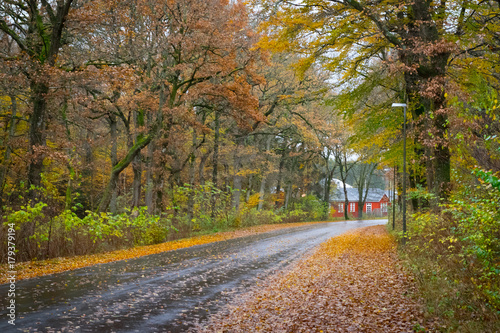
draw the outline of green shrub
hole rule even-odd
[[[497,329],[500,316],[500,192],[486,181],[478,186],[458,180],[457,183],[462,185],[452,192],[448,202],[441,205],[441,211],[420,212],[410,216],[408,220],[408,242],[403,252],[408,256],[408,262],[420,282],[421,288],[426,299],[429,313],[440,317],[452,331],[489,331]],[[401,232],[397,233],[401,237]]]
[[[282,222],[282,217],[271,210],[260,210],[260,212],[257,208],[245,209],[245,208],[240,211],[238,220],[240,227],[247,227],[264,224],[276,224]]]
[[[490,303],[500,311],[500,205],[500,192],[495,187],[491,188],[486,183],[473,190],[469,186],[452,196],[450,204],[446,205],[446,210],[456,222],[456,226],[452,230],[450,242],[460,240],[462,244],[461,253],[463,266],[474,265],[477,276],[476,287],[484,294]]]
[[[302,216],[303,219],[312,220],[317,220],[321,219],[325,217],[328,211],[328,204],[326,204],[313,195],[308,195],[301,198],[299,202],[295,203],[294,210],[299,211],[295,214],[301,214],[301,212],[306,212],[307,216]]]

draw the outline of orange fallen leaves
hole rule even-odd
[[[67,271],[98,264],[139,257],[188,247],[242,237],[258,233],[262,233],[280,229],[295,227],[311,224],[311,221],[306,223],[293,223],[273,225],[263,225],[255,226],[238,230],[194,237],[172,241],[154,245],[144,246],[104,253],[71,257],[58,258],[40,261],[20,262],[15,264],[16,280],[20,280]],[[7,271],[9,270],[7,264],[1,264],[0,269],[1,278],[0,284],[7,283]]]
[[[211,318],[199,331],[206,332],[222,331],[227,332],[383,332],[412,332],[424,324],[423,314],[420,300],[414,294],[415,287],[412,278],[399,265],[395,249],[396,243],[385,231],[384,226],[378,226],[360,229],[331,239],[324,243],[311,255],[286,272],[273,276],[264,288],[260,287],[244,296],[243,300]]]

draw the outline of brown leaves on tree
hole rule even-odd
[[[332,239],[322,244],[318,250],[287,272],[273,277],[269,282],[246,295],[243,301],[228,308],[226,312],[213,317],[200,331],[207,332],[253,332],[257,331],[270,332],[410,332],[424,324],[420,301],[415,297],[413,280],[398,264],[394,241],[385,231],[383,225],[361,229]]]

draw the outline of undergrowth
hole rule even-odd
[[[0,218],[0,244],[4,244],[0,249],[0,263],[5,263],[7,259],[7,237],[9,228],[15,231],[16,262],[70,256],[85,255],[160,243],[189,237],[259,225],[321,220],[324,215],[324,206],[315,196],[307,196],[292,204],[289,209],[274,208],[274,202],[267,201],[263,209],[258,210],[259,196],[252,196],[248,202],[242,202],[238,211],[232,207],[232,190],[222,191],[209,184],[192,188],[188,186],[178,187],[171,194],[174,199],[164,208],[161,214],[150,214],[146,206],[132,209],[121,207],[117,213],[102,212],[98,213],[90,211],[82,212],[76,206],[69,209],[57,209],[58,201],[56,195],[46,195],[45,200],[34,204],[28,204],[15,208],[5,207]]]
[[[452,193],[447,203],[440,205],[440,210],[419,212],[408,217],[408,241],[406,246],[401,247],[401,253],[416,277],[427,306],[427,316],[438,318],[443,332],[500,332],[500,191],[486,181],[476,186],[468,185],[464,183]],[[401,221],[397,221],[397,235],[401,238]],[[387,227],[392,230],[392,222]]]

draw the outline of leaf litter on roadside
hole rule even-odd
[[[361,229],[333,238],[324,243],[311,255],[304,259],[287,271],[271,277],[267,282],[244,295],[240,300],[226,307],[226,309],[211,317],[208,321],[197,326],[193,331],[207,332],[405,332],[423,330],[426,324],[420,300],[415,294],[416,289],[412,277],[405,272],[398,262],[394,239],[385,232],[383,225]]]

